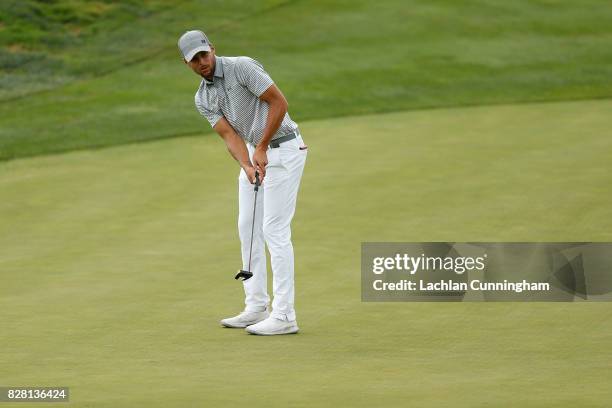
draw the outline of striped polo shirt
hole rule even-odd
[[[274,83],[258,61],[242,55],[241,57],[216,57],[216,64],[212,81],[203,78],[195,95],[195,104],[198,110],[208,121],[213,128],[221,117],[224,117],[244,140],[252,145],[256,145],[261,141],[266,123],[268,111],[268,103],[259,99],[260,95]],[[273,140],[296,131],[298,126],[286,113],[278,130],[272,138]]]

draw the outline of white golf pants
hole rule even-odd
[[[254,276],[243,282],[244,287],[246,311],[261,311],[266,308],[270,300],[267,290],[267,270],[265,248],[266,244],[270,255],[273,277],[273,291],[272,316],[288,321],[296,320],[294,305],[294,254],[291,239],[291,221],[295,212],[297,195],[307,155],[307,151],[300,135],[296,138],[282,143],[278,148],[268,148],[267,153],[268,162],[265,178],[257,194],[257,200],[253,238],[252,256],[250,270]],[[242,168],[238,177],[239,191],[239,208],[238,227],[241,245],[243,269],[247,270],[249,266],[249,252],[251,241],[251,230],[253,219],[254,185],[249,182]],[[250,158],[252,159],[255,148],[247,143]]]

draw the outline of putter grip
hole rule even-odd
[[[254,190],[257,191],[261,183],[260,182],[259,175],[258,171],[256,171],[255,176],[256,180]]]

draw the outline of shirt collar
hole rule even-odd
[[[203,78],[206,84],[210,84],[209,85],[214,83],[214,77],[224,78],[223,65],[223,57],[216,57],[215,60],[215,70],[213,76],[213,81],[210,81],[205,78]]]

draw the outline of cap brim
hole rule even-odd
[[[189,62],[193,59],[193,58],[198,52],[205,51],[209,52],[211,50],[210,46],[207,44],[195,48],[185,55],[184,56],[185,60]]]

